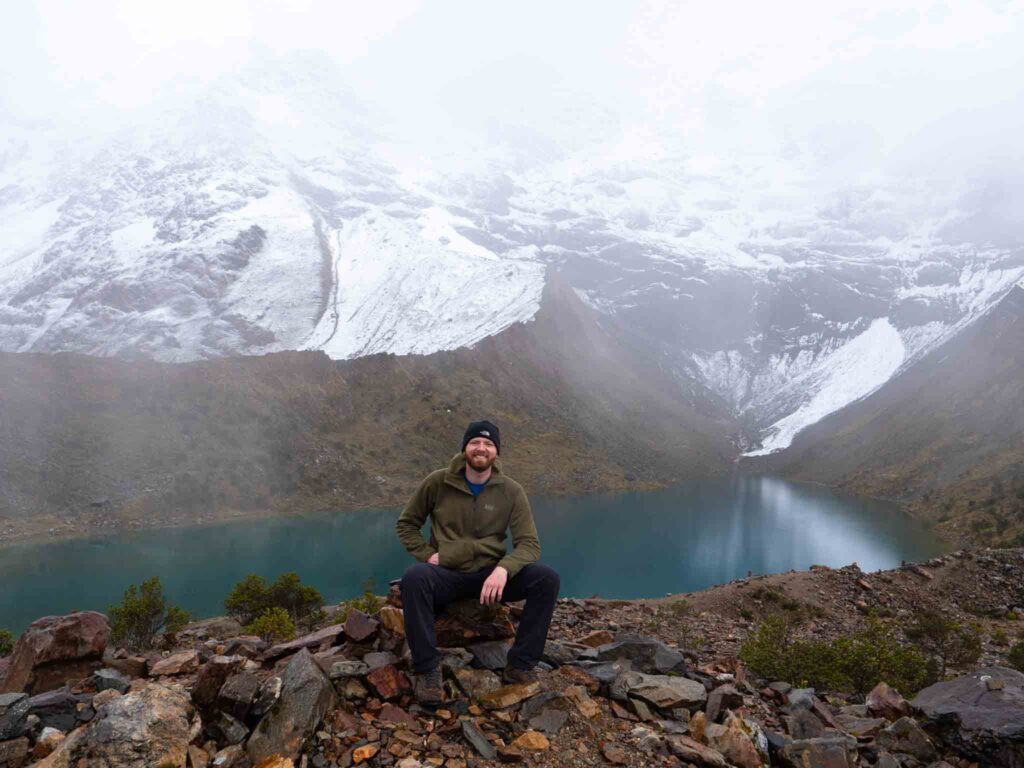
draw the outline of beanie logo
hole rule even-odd
[[[485,430],[480,430],[479,435],[490,438],[489,437],[491,436],[490,432]]]

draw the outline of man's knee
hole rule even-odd
[[[550,593],[557,595],[560,587],[560,578],[558,573],[551,567],[541,563],[532,563],[524,567],[531,569],[531,576],[537,588]]]
[[[407,567],[403,574],[401,582],[402,593],[404,593],[408,590],[426,588],[431,582],[431,569],[435,567],[426,563],[418,562]]]

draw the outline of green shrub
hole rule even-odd
[[[991,642],[995,645],[1003,647],[1009,645],[1009,637],[1005,630],[1001,627],[996,627],[991,633]]]
[[[0,657],[6,656],[12,653],[14,647],[15,641],[14,635],[8,630],[4,629],[0,629]]]
[[[926,654],[934,672],[935,680],[945,679],[948,666],[961,667],[972,664],[980,658],[982,651],[982,645],[980,627],[976,624],[965,626],[938,611],[924,610],[917,614],[913,624],[906,629],[906,635]]]
[[[373,593],[375,583],[372,578],[365,580],[361,586],[363,595],[347,602],[347,607],[344,613],[347,619],[348,612],[353,609],[358,610],[368,615],[372,615],[378,612],[383,605],[383,601]]]
[[[292,639],[295,634],[296,626],[287,610],[281,607],[273,607],[268,609],[245,628],[249,634],[257,635],[267,642],[280,642]]]
[[[323,620],[323,596],[314,587],[302,584],[298,574],[290,572],[281,575],[272,585],[258,575],[250,574],[235,586],[224,602],[227,613],[244,625],[250,625],[270,609],[279,608],[285,611],[294,625],[311,626]]]
[[[145,649],[153,646],[158,635],[162,632],[178,632],[189,620],[188,613],[179,607],[167,605],[159,579],[155,576],[138,586],[131,584],[125,591],[122,602],[118,605],[111,605],[108,609],[112,641],[136,649]]]
[[[926,660],[915,648],[900,642],[894,631],[876,617],[870,615],[862,629],[852,635],[831,642],[796,636],[796,622],[781,613],[766,618],[741,646],[740,657],[754,672],[770,680],[782,680],[798,685],[807,685],[821,689],[864,694],[882,680],[908,694],[919,689],[926,681]]]
[[[1019,671],[1024,672],[1024,641],[1017,641],[1010,649],[1008,653],[1008,661],[1011,666]]]

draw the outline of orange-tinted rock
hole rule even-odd
[[[581,644],[593,648],[610,643],[614,641],[614,634],[608,630],[596,630],[575,641]]]
[[[381,623],[385,629],[403,637],[405,636],[404,614],[401,609],[390,606],[385,606],[380,609],[379,615]]]
[[[413,689],[409,678],[393,665],[386,665],[370,670],[366,676],[366,680],[381,699],[389,699],[394,698],[405,692],[409,692]]]
[[[527,684],[516,684],[504,686],[494,691],[479,696],[480,703],[487,709],[501,709],[515,705],[532,696],[536,695],[542,691],[539,681]]]
[[[194,649],[175,653],[161,659],[150,666],[149,673],[150,677],[168,676],[188,674],[199,669],[199,655]]]
[[[368,744],[357,748],[352,752],[353,763],[357,765],[362,763],[376,755],[379,750],[379,744]]]
[[[550,749],[550,742],[544,735],[537,731],[532,730],[528,730],[512,741],[511,746],[524,750],[535,751],[540,751]]]

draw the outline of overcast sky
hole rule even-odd
[[[672,136],[692,146],[726,153],[743,148],[784,148],[787,142],[811,143],[824,165],[860,156],[910,166],[951,162],[965,168],[1024,168],[1024,3],[978,0],[939,2],[804,2],[586,2],[399,0],[377,3],[301,0],[286,3],[233,0],[177,0],[173,3],[102,0],[87,2],[19,2],[7,7],[0,37],[1,111],[20,120],[70,115],[79,107],[101,104],[116,110],[142,106],[163,83],[208,79],[242,65],[254,50],[322,49],[338,62],[357,95],[392,114],[397,124],[441,123],[478,129],[524,122],[554,133],[621,130]]]

